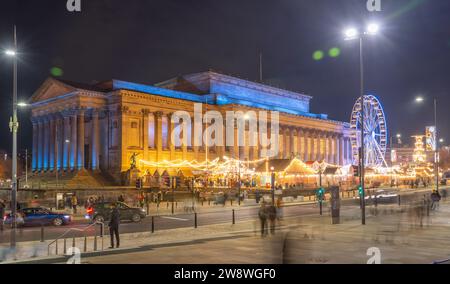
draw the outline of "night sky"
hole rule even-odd
[[[442,136],[450,141],[450,0],[382,0],[382,12],[371,13],[366,10],[366,0],[128,0],[82,0],[82,10],[79,14],[66,11],[66,0],[1,0],[0,5],[0,49],[6,49],[12,45],[12,26],[17,24],[20,56],[19,67],[19,98],[27,99],[51,73],[52,66],[63,70],[62,79],[88,83],[112,78],[151,84],[183,74],[205,71],[210,69],[254,81],[258,80],[259,51],[263,53],[263,81],[276,86],[306,93],[314,97],[311,108],[313,113],[327,113],[331,119],[349,121],[350,112],[359,92],[358,41],[343,41],[342,30],[350,25],[365,24],[370,21],[376,21],[382,25],[382,34],[365,42],[366,91],[378,96],[384,105],[390,133],[401,133],[404,137],[423,132],[426,125],[433,125],[432,97],[439,99],[439,119]],[[11,59],[0,54],[0,148],[11,152],[8,122],[11,114],[12,70]],[[31,127],[29,111],[21,110],[20,117],[19,149],[31,148]],[[342,51],[338,57],[328,57],[328,50],[336,46]],[[414,99],[419,93],[427,99],[422,106],[414,103]],[[319,61],[313,60],[313,53],[320,49],[326,55]]]

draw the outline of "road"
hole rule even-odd
[[[93,236],[100,233],[100,226],[87,228],[90,224],[85,220],[78,220],[67,226],[58,227],[48,226],[44,227],[44,240],[54,240],[70,229],[74,230],[67,237],[74,237]],[[178,214],[176,215],[154,216],[154,226],[155,230],[165,230],[177,228],[194,227],[195,219],[194,214]],[[197,225],[199,226],[232,222],[232,208],[224,208],[224,210],[209,212],[197,213]],[[317,204],[304,204],[302,205],[291,205],[284,208],[284,216],[288,217],[314,215],[319,215],[319,210]],[[120,229],[122,233],[148,232],[151,230],[152,218],[148,217],[138,223],[126,222],[122,223]],[[41,227],[27,227],[17,229],[17,234],[16,238],[18,242],[41,240]],[[259,207],[241,207],[235,210],[235,222],[257,219]],[[402,203],[409,202],[414,198],[418,198],[424,195],[423,189],[415,192],[401,193],[401,197]],[[358,201],[350,199],[341,200],[342,211],[350,210],[358,207]],[[5,231],[0,231],[0,244],[7,244],[10,240],[10,230],[5,227]],[[397,197],[386,202],[386,203],[397,203]],[[324,214],[328,214],[328,207],[324,205]],[[371,206],[370,201],[367,206]]]

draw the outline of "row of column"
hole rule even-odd
[[[86,136],[85,121],[85,110],[81,109],[61,112],[38,116],[32,118],[33,128],[33,142],[32,169],[34,172],[63,171],[70,171],[81,170],[85,168],[85,146],[88,145],[90,150],[89,163],[88,168],[95,170],[99,170],[99,115],[98,111],[89,111],[89,117],[91,120],[91,133]],[[86,145],[85,138],[87,136],[91,139]]]
[[[305,161],[325,161],[329,163],[343,165],[351,163],[352,158],[350,138],[338,133],[326,132],[314,129],[292,128],[280,127],[279,144],[279,152],[277,158],[290,158],[294,156],[298,157]],[[171,159],[174,158],[175,146],[171,144],[170,133],[175,127],[171,120],[171,113],[158,112],[152,113],[145,109],[143,112],[143,140],[144,150],[144,160],[148,155],[149,148],[153,148],[157,151],[157,155],[164,150],[170,151],[171,155]],[[208,150],[215,155],[208,158],[221,157],[225,155],[229,155],[234,158],[243,160],[246,159],[253,160],[261,158],[261,150],[264,148],[259,144],[259,132],[256,138],[258,142],[255,146],[249,146],[249,132],[245,130],[245,146],[236,146],[238,143],[238,131],[235,127],[234,136],[234,146],[215,146],[209,145]],[[206,144],[200,147],[194,145],[194,128],[200,128],[205,130],[205,124],[195,125],[193,119],[187,129],[191,136],[191,148],[184,144],[180,147],[183,153],[183,158],[186,158],[186,152],[190,150],[194,152],[194,157],[198,158],[198,152],[204,152]],[[154,141],[149,141],[149,131],[153,131],[154,135],[153,137]],[[224,126],[223,140],[226,144],[226,130]],[[167,119],[167,125],[163,126],[163,119]],[[149,117],[152,117],[152,125],[149,124]],[[270,140],[270,127],[267,131]],[[167,140],[163,144],[163,138]],[[165,137],[162,133],[167,133]],[[168,128],[163,130],[164,127]]]
[[[299,157],[305,161],[325,161],[334,164],[342,165],[351,163],[352,155],[350,137],[345,137],[341,134],[325,132],[318,130],[292,129],[281,129],[279,141],[280,145],[279,158],[289,158],[293,156]]]

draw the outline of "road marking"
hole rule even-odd
[[[189,219],[187,219],[179,218],[175,217],[161,216],[161,218],[171,219],[176,220],[185,221],[189,221]]]

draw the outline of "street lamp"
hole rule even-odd
[[[273,165],[270,169],[271,171],[271,182],[272,198],[272,205],[276,204],[275,203],[275,176],[274,169]]]
[[[373,36],[379,33],[380,28],[378,24],[374,23],[370,23],[366,28],[365,32],[360,32],[357,28],[353,27],[349,28],[344,31],[344,40],[354,40],[358,39],[360,48],[359,52],[360,68],[360,86],[361,116],[361,144],[359,152],[360,156],[360,166],[361,170],[360,177],[360,185],[362,193],[361,199],[362,201],[361,212],[362,224],[365,225],[365,193],[364,188],[365,156],[365,146],[364,139],[365,135],[364,124],[364,84],[364,75],[363,52],[363,39],[367,36]]]
[[[14,50],[6,50],[5,54],[13,59],[13,112],[12,117],[9,124],[12,135],[12,177],[11,200],[11,232],[10,245],[13,249],[16,245],[16,222],[17,200],[17,134],[19,123],[18,125],[17,108],[18,107],[17,100],[17,45],[16,28],[14,25]]]
[[[438,135],[437,114],[437,99],[435,98],[433,99],[434,105],[434,120],[435,126],[434,124],[435,130],[435,137],[434,145],[435,155],[434,159],[435,167],[435,182],[436,184],[435,189],[437,193],[439,189],[439,159],[438,140]],[[421,103],[425,101],[424,97],[420,96],[419,96],[414,100],[418,103]]]

